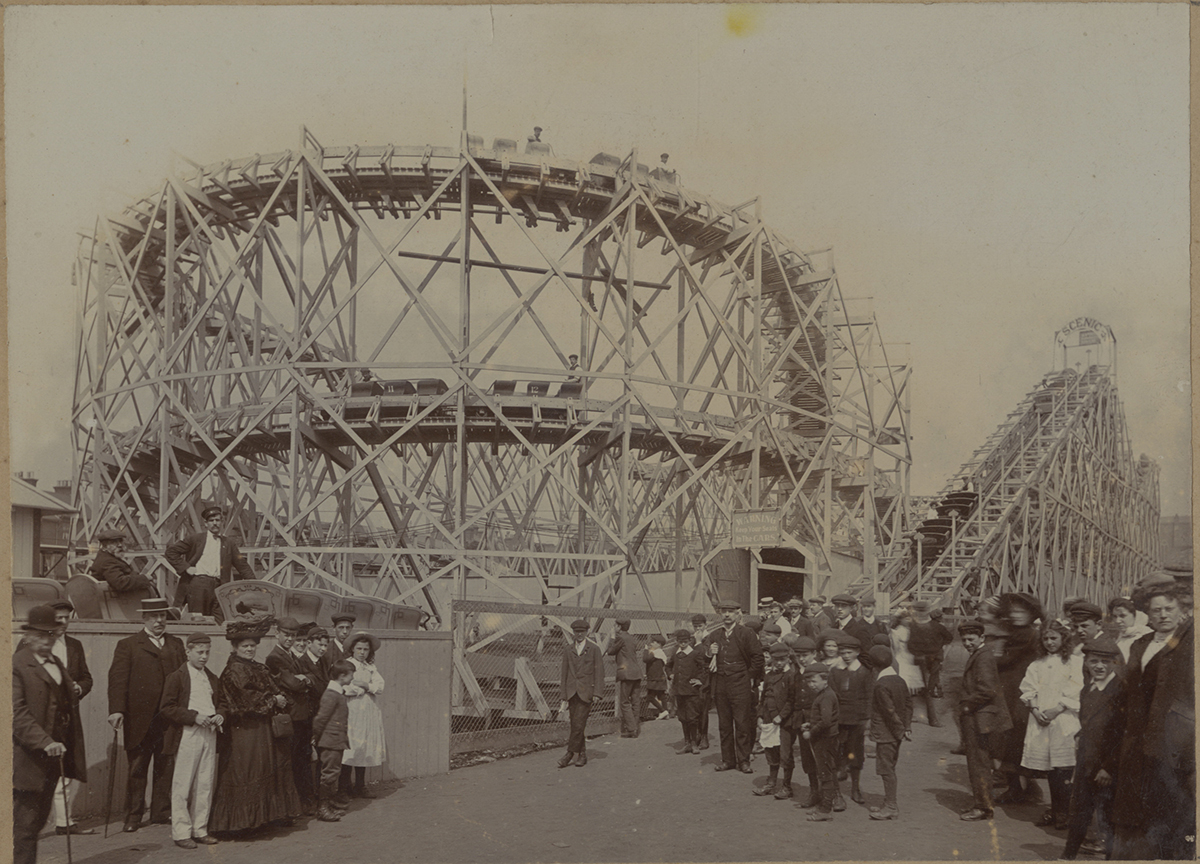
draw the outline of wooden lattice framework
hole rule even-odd
[[[81,247],[76,276],[83,297],[73,416],[80,537],[119,524],[149,569],[166,577],[165,544],[196,525],[203,501],[222,503],[262,579],[440,606],[480,578],[513,599],[539,601],[537,594],[601,605],[619,600],[627,582],[652,571],[676,570],[676,604],[691,604],[707,587],[701,560],[729,542],[731,510],[778,508],[786,544],[804,551],[808,571],[827,575],[835,548],[873,561],[894,552],[908,515],[907,366],[889,361],[872,314],[843,299],[828,253],[807,255],[764,222],[758,198],[732,208],[681,185],[673,172],[601,154],[587,163],[555,157],[543,143],[497,140],[490,149],[465,132],[459,147],[323,147],[304,129],[299,149],[196,167],[115,216],[102,217]],[[514,587],[513,574],[537,580],[534,597]]]
[[[953,604],[964,597],[978,598],[1010,591],[1027,591],[1058,610],[1066,598],[1083,596],[1101,603],[1115,596],[1126,595],[1159,564],[1159,503],[1158,466],[1147,456],[1134,457],[1116,384],[1116,340],[1109,326],[1081,317],[1055,333],[1056,366],[1016,407],[931,502],[942,517],[951,516],[950,542],[918,567],[914,551],[887,567],[880,579],[898,595],[907,593]],[[968,514],[954,504],[965,489],[977,496]]]

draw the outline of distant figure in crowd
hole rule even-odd
[[[1131,647],[1137,639],[1152,632],[1148,626],[1138,623],[1137,612],[1133,599],[1122,597],[1112,598],[1108,605],[1109,618],[1117,629],[1115,641],[1121,652],[1122,660],[1128,662]]]
[[[653,634],[643,652],[643,661],[645,665],[646,699],[647,707],[656,719],[663,719],[670,715],[666,703],[667,680],[666,667],[665,638],[658,634]]]
[[[560,685],[560,699],[559,714],[568,711],[570,728],[566,752],[557,764],[560,769],[573,764],[582,767],[587,764],[586,749],[586,723],[594,700],[599,699],[603,694],[605,677],[603,656],[598,646],[587,638],[589,626],[586,620],[578,619],[572,622],[573,643],[564,647]]]
[[[109,725],[122,731],[128,760],[127,803],[124,831],[135,832],[139,829],[145,809],[147,779],[153,762],[153,782],[150,809],[151,824],[169,824],[171,816],[171,790],[174,758],[163,751],[166,723],[159,710],[166,678],[186,661],[185,645],[178,637],[166,633],[169,606],[166,598],[150,598],[140,601],[144,630],[117,642],[108,676]]]
[[[237,572],[237,579],[252,580],[255,574],[234,542],[220,533],[224,514],[220,507],[209,506],[200,513],[207,531],[195,533],[166,547],[165,556],[180,578],[175,597],[175,606],[182,608],[185,604],[192,613],[211,616],[220,624],[224,619],[216,599],[215,590],[217,586],[231,581],[233,571]]]
[[[640,730],[640,707],[639,692],[642,676],[641,665],[638,661],[634,639],[629,632],[631,621],[626,618],[620,618],[615,621],[616,627],[604,653],[615,658],[621,737],[636,738]]]
[[[1000,762],[1000,770],[1005,776],[1007,790],[996,799],[997,803],[1021,803],[1039,800],[1040,793],[1036,785],[1026,778],[1027,773],[1021,765],[1029,712],[1027,704],[1022,700],[1021,683],[1029,666],[1041,653],[1040,628],[1034,624],[1042,618],[1041,604],[1029,594],[1009,593],[1001,596],[1000,614],[1006,631],[1003,641],[1003,649],[996,658],[999,686],[1011,724],[1003,733],[994,732],[989,738],[992,756]]]
[[[12,659],[13,726],[13,864],[34,864],[37,859],[38,836],[50,813],[56,785],[61,785],[62,774],[81,782],[86,781],[86,759],[82,726],[74,684],[66,668],[51,651],[59,629],[55,610],[47,606],[32,607],[22,628],[26,635]]]
[[[99,581],[106,581],[113,594],[138,595],[142,597],[158,597],[158,591],[154,583],[121,557],[126,538],[123,532],[111,529],[100,532],[96,539],[101,547],[90,567],[90,574]]]

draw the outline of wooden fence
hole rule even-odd
[[[385,691],[377,698],[384,718],[387,753],[386,765],[367,771],[368,781],[433,775],[449,771],[450,731],[451,639],[449,632],[403,631],[373,631],[383,643],[376,656],[376,665],[385,680]],[[140,622],[71,622],[70,634],[81,641],[95,686],[80,704],[88,764],[88,783],[80,787],[72,808],[81,818],[102,814],[110,776],[109,756],[114,732],[108,724],[107,677],[116,642],[141,630]],[[205,632],[214,638],[208,668],[219,675],[231,651],[222,629],[211,624],[170,623],[167,631],[185,640],[192,632]],[[123,813],[124,790],[127,765],[123,748],[118,742],[117,771],[113,808],[114,819]],[[255,657],[262,662],[273,646],[273,638],[264,638]],[[22,635],[19,622],[13,622],[13,650]]]

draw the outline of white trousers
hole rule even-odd
[[[63,778],[59,777],[56,781],[53,802],[54,819],[56,827],[66,827],[68,823],[67,819],[68,803],[74,800],[79,782],[68,777],[66,781],[66,794],[64,798],[63,785]],[[78,821],[72,818],[72,822]]]
[[[215,779],[217,734],[215,730],[185,725],[176,756],[171,791],[171,810],[172,840],[180,840],[206,835]]]

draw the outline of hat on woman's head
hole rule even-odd
[[[370,648],[371,653],[377,652],[381,646],[381,640],[377,637],[364,631],[360,631],[353,634],[347,639],[345,650],[347,656],[352,655],[355,645],[359,642],[366,641]]]
[[[274,615],[265,615],[237,617],[227,621],[225,636],[228,641],[233,642],[248,638],[261,639],[266,636],[270,628],[275,621]]]

